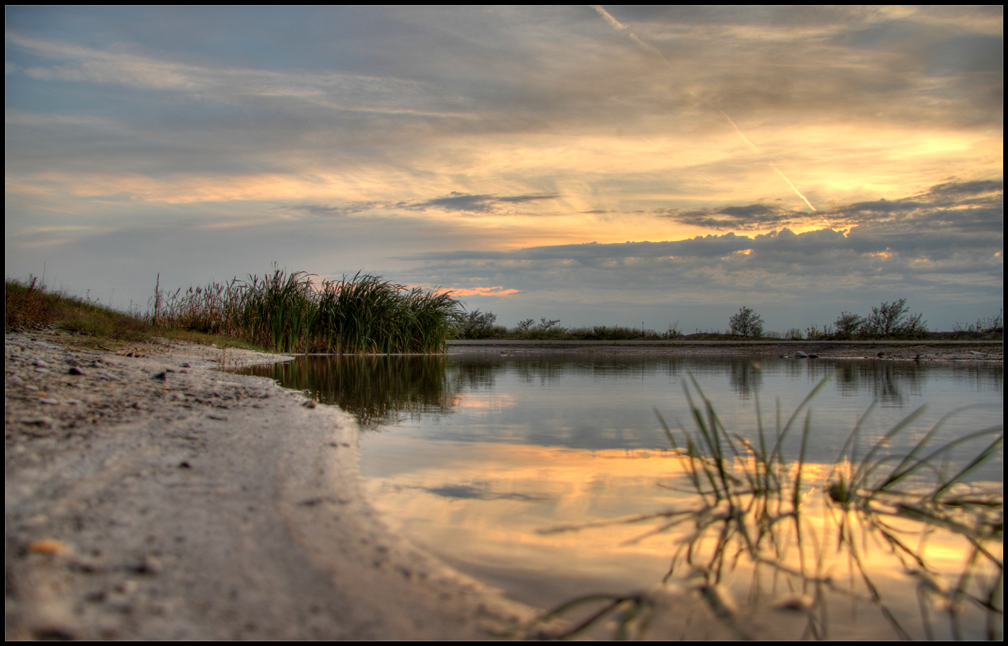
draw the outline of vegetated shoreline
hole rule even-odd
[[[330,638],[387,639],[454,639],[517,635],[537,611],[503,598],[499,593],[451,569],[386,530],[361,493],[355,419],[333,406],[313,405],[300,393],[284,390],[270,380],[214,371],[291,357],[162,340],[124,347],[116,352],[75,347],[75,336],[47,330],[5,335],[5,490],[6,638],[287,639]],[[653,634],[732,639],[731,626],[718,621],[691,591],[658,592],[653,603],[672,607],[654,627]],[[694,353],[691,348],[593,344],[573,351],[597,353]],[[786,617],[761,618],[759,609],[750,609],[755,634],[766,637],[782,634]],[[572,349],[528,342],[506,345],[506,353],[568,352]],[[500,343],[451,344],[450,352],[500,352]],[[716,351],[735,354],[755,346],[750,343],[716,343]]]
[[[618,354],[642,354],[659,356],[715,355],[726,356],[750,356],[755,358],[820,359],[861,359],[928,362],[933,361],[970,361],[1003,362],[1003,340],[889,340],[819,341],[797,340],[792,341],[770,340],[664,340],[660,341],[632,340],[599,341],[561,340],[530,341],[526,340],[488,340],[448,340],[448,352],[454,354],[497,351],[503,354],[567,353]]]

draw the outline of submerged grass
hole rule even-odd
[[[461,306],[450,294],[405,287],[373,275],[358,273],[353,278],[315,283],[307,273],[276,270],[272,275],[250,276],[248,281],[233,280],[164,294],[157,287],[149,322],[158,327],[181,329],[240,338],[268,349],[284,352],[360,353],[443,353]]]
[[[681,533],[662,583],[695,592],[738,637],[751,637],[734,612],[726,593],[729,577],[742,566],[751,569],[750,600],[763,600],[772,608],[803,613],[807,619],[803,638],[830,637],[826,597],[838,594],[876,608],[898,638],[911,638],[912,628],[898,618],[877,580],[881,573],[874,549],[893,562],[887,569],[901,571],[917,599],[923,637],[935,638],[934,615],[946,616],[949,638],[963,638],[963,615],[984,617],[984,636],[999,639],[1003,616],[1003,491],[968,483],[970,474],[1002,450],[1003,424],[981,429],[939,446],[931,444],[939,430],[961,409],[946,415],[905,454],[890,453],[886,448],[922,414],[923,407],[908,415],[859,457],[858,441],[870,408],[855,426],[827,477],[804,462],[811,423],[810,401],[830,377],[823,379],[782,425],[779,405],[772,435],[764,428],[757,400],[757,442],[727,431],[693,378],[694,394],[683,384],[695,430],[674,433],[658,413],[662,427],[685,467],[692,503],[665,512],[571,527],[552,528],[547,533],[634,522],[658,521],[658,525],[634,540],[677,529]],[[609,618],[613,620],[613,637],[643,636],[655,611],[657,591],[624,594],[593,594],[567,601],[536,620],[539,627],[579,609],[592,611],[552,637],[571,638]],[[943,569],[928,550],[928,540],[944,531],[965,559],[959,572]],[[784,440],[792,433],[802,433],[797,461],[784,459]],[[952,469],[951,453],[973,443],[981,447]],[[846,585],[836,571],[837,563],[846,563]]]

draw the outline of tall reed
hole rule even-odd
[[[370,274],[357,273],[353,278],[314,283],[308,274],[275,269],[272,275],[254,276],[243,282],[237,280],[163,294],[158,289],[152,301],[154,314],[148,314],[147,319],[159,327],[184,329],[239,338],[268,349],[286,352],[365,353],[427,353],[442,352],[461,308],[457,299],[446,293],[406,287]]]

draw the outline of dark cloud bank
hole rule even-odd
[[[539,293],[576,292],[614,302],[638,299],[738,302],[740,298],[765,307],[795,297],[829,310],[839,303],[864,303],[862,309],[878,299],[912,296],[935,305],[928,313],[939,326],[956,321],[951,303],[972,303],[986,309],[1001,307],[1003,282],[1003,181],[938,184],[923,194],[897,200],[882,200],[837,206],[811,216],[762,204],[660,215],[722,231],[725,221],[742,230],[772,223],[807,223],[809,217],[825,216],[834,226],[796,234],[787,226],[766,234],[742,235],[732,231],[677,241],[576,244],[527,248],[512,252],[464,251],[419,256],[425,276],[446,285],[467,285],[472,278],[525,291],[528,299]]]

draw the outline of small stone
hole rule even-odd
[[[35,367],[45,368],[49,367],[49,364],[43,360],[39,359],[35,359],[32,363],[32,365],[37,366]]]
[[[166,371],[162,371],[152,376],[152,379],[164,381],[168,380],[167,379],[167,373]]]
[[[29,390],[35,391],[39,390],[37,386],[30,384],[25,384],[25,388]]]
[[[135,592],[138,587],[137,581],[130,580],[126,580],[119,583],[115,586],[115,590],[121,594],[127,595]]]
[[[187,461],[182,461],[178,466],[178,468],[190,469],[192,468],[191,464]]]
[[[809,356],[808,354],[804,352],[799,350],[800,351],[796,351],[795,356],[797,358],[808,358]]]
[[[184,362],[180,364],[180,367],[185,368],[189,368],[191,367],[190,363],[186,362]]]
[[[801,594],[794,594],[782,598],[772,604],[772,609],[781,611],[802,612],[807,610],[814,605],[814,601],[810,596]]]
[[[56,555],[65,553],[70,550],[63,542],[53,538],[47,538],[34,541],[28,545],[27,551],[30,553],[39,554]]]
[[[43,397],[39,399],[39,403],[51,405],[57,405],[60,403],[58,399]]]
[[[154,575],[159,574],[163,568],[161,561],[156,557],[148,555],[144,557],[143,561],[141,563],[137,568],[138,573]]]
[[[68,374],[73,375],[83,375],[86,373],[79,368],[75,366],[73,366],[68,370]]]
[[[53,424],[52,418],[44,416],[39,417],[23,418],[19,421],[25,424],[37,426],[44,428],[51,428]]]
[[[315,401],[311,400],[307,400],[301,405],[307,408],[312,409],[316,408],[317,405]]]
[[[46,368],[38,367],[34,369],[35,371],[36,372],[44,374],[48,374],[50,371]]]
[[[121,380],[120,378],[107,372],[102,372],[99,376],[100,380],[101,379],[112,381],[117,381]]]

